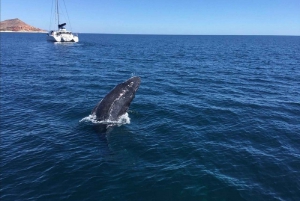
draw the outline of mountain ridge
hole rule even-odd
[[[24,22],[18,18],[13,18],[15,19],[11,19],[5,20],[0,22],[0,31],[3,32],[43,32],[41,33],[48,32],[44,30],[39,28],[34,27]]]

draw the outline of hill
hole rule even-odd
[[[4,31],[21,32],[46,32],[46,31],[32,26],[27,24],[19,19],[17,18],[13,19],[12,19],[1,21],[0,24],[0,31]]]

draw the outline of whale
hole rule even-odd
[[[104,122],[115,122],[119,120],[119,118],[127,112],[131,103],[134,98],[137,91],[141,83],[141,78],[136,76],[134,76],[124,82],[117,85],[95,106],[91,113],[91,115],[95,116],[97,121]],[[111,124],[110,124],[105,123],[107,124],[101,125],[107,127],[111,126]]]

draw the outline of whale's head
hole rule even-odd
[[[98,121],[106,121],[104,120],[114,121],[118,120],[119,117],[126,113],[131,103],[135,96],[135,94],[139,87],[141,82],[141,78],[139,77],[131,77],[131,78],[122,83],[119,84],[113,89],[98,103],[94,109],[93,108],[92,114],[95,114]]]
[[[139,77],[132,77],[126,81],[123,83],[121,83],[126,85],[125,87],[130,93],[131,91],[135,93],[138,89],[140,85],[141,81],[141,78]]]

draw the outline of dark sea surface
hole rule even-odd
[[[1,175],[0,201],[49,200],[68,200],[72,201],[97,200],[136,200],[140,201],[161,200],[233,201],[237,200],[254,201],[270,200],[293,201],[300,200],[300,37],[278,36],[176,36],[79,34],[80,42],[76,44],[51,43],[46,41],[46,34],[1,33]],[[128,112],[130,123],[118,126],[106,133],[100,133],[95,124],[87,119],[91,110],[114,86],[126,80],[132,76],[140,76],[142,81]]]

